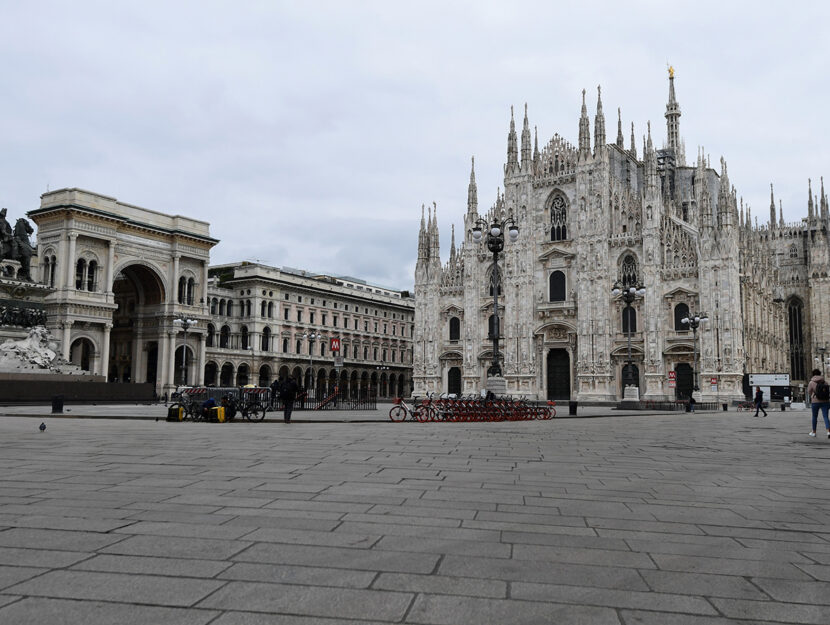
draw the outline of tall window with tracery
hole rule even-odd
[[[637,272],[638,271],[636,259],[633,255],[629,254],[624,258],[621,266],[620,281],[623,287],[637,286],[638,281]]]
[[[567,208],[564,198],[560,195],[556,195],[551,204],[551,241],[561,241],[567,239]]]

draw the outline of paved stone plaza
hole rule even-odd
[[[0,418],[0,624],[101,624],[324,625],[370,623],[469,624],[560,623],[611,624],[830,623],[830,440],[808,438],[809,415],[803,412],[772,412],[766,420],[743,413],[639,415],[496,424],[282,423],[191,424],[133,420],[48,419],[46,433],[38,432],[39,417]]]

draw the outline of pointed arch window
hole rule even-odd
[[[789,258],[794,259],[798,258],[798,252],[797,248],[795,244],[791,244],[790,248],[789,249]]]
[[[629,254],[624,257],[621,267],[620,274],[620,281],[624,287],[633,286],[638,286],[638,270],[636,258],[631,254]]]
[[[555,271],[550,275],[549,282],[549,302],[558,302],[565,301],[566,297],[566,285],[565,274],[561,271]]]
[[[550,235],[551,241],[562,241],[568,239],[567,226],[567,206],[565,200],[561,195],[557,194],[553,198],[550,209],[551,219],[551,228]]]

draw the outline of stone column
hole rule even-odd
[[[113,292],[114,270],[115,240],[109,240],[108,251],[108,260],[106,270],[106,288],[102,291],[105,293]],[[134,375],[132,379],[135,379]]]
[[[168,362],[165,363],[165,369],[167,377],[165,381],[165,385],[175,389],[175,362],[176,340],[177,331],[168,331],[168,341],[167,354]]]
[[[70,358],[70,347],[71,329],[72,323],[68,321],[64,321],[62,325],[63,330],[62,335],[62,342],[61,346],[62,352],[62,356],[67,362]]]
[[[203,263],[203,272],[201,294],[201,299],[204,299],[205,305],[209,310],[210,303],[208,299],[208,262],[206,259]]]
[[[141,382],[139,373],[142,369],[141,355],[144,353],[143,332],[141,327],[137,327],[134,332],[134,337],[132,349],[131,366],[131,381],[135,383]]]
[[[199,386],[204,386],[205,355],[206,353],[206,334],[197,334],[198,347],[197,350],[197,368],[193,380],[193,384]]]
[[[110,351],[110,340],[112,324],[106,323],[103,328],[103,334],[101,356],[101,362],[99,368],[99,373],[108,379],[108,366]]]
[[[64,285],[70,289],[74,289],[75,260],[76,250],[77,233],[69,233],[69,248],[66,260],[66,269]]]
[[[170,289],[171,291],[169,301],[174,307],[178,302],[178,285],[180,261],[181,254],[175,253],[174,252],[173,257],[172,273],[170,281]]]

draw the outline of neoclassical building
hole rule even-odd
[[[453,231],[448,262],[441,262],[437,210],[422,215],[415,280],[414,392],[475,393],[486,386],[486,372],[492,358],[493,290],[498,291],[500,350],[509,393],[537,398],[608,400],[621,399],[630,337],[633,366],[631,372],[642,398],[658,400],[689,396],[693,388],[695,346],[699,353],[698,373],[703,400],[725,401],[742,398],[745,373],[790,373],[794,387],[803,384],[830,344],[828,261],[828,208],[823,186],[819,198],[809,192],[807,218],[796,224],[784,224],[771,197],[769,224],[757,226],[730,183],[724,159],[716,170],[701,151],[688,163],[679,130],[680,113],[672,70],[669,77],[665,147],[656,149],[649,127],[640,153],[636,148],[633,123],[627,144],[619,114],[615,141],[609,143],[599,88],[593,126],[593,144],[584,91],[576,146],[556,133],[541,149],[531,133],[526,107],[520,143],[511,114],[503,188],[491,208],[479,214],[475,171],[471,171],[462,239],[457,248]],[[480,219],[489,224],[512,216],[520,230],[517,242],[506,241],[496,273],[484,239],[475,242],[471,232]],[[645,294],[634,301],[630,313],[612,290],[614,284],[645,287]],[[698,313],[708,316],[695,335],[682,320]]]
[[[65,358],[116,383],[151,382],[160,396],[182,384],[243,385],[249,383],[267,385],[277,376],[294,375],[306,387],[329,390],[336,385],[349,396],[367,393],[383,397],[411,393],[412,341],[414,321],[413,300],[409,293],[371,285],[359,279],[317,274],[245,262],[209,267],[210,250],[219,242],[210,236],[209,223],[178,215],[172,216],[121,202],[114,198],[78,189],[62,189],[42,195],[40,207],[27,214],[37,224],[38,256],[34,259],[35,279],[51,288],[44,300],[49,328],[58,340]],[[338,355],[331,351],[331,338],[341,341]],[[186,330],[176,321],[183,318],[191,322]]]
[[[322,396],[337,386],[343,396],[354,397],[368,394],[381,397],[408,395],[412,388],[412,340],[414,325],[414,302],[409,293],[371,285],[359,279],[317,274],[290,268],[277,268],[251,262],[212,266],[209,271],[209,320],[206,326],[206,359],[204,383],[225,386],[253,383],[266,387],[276,377],[294,376],[304,387]],[[332,338],[339,342],[339,353],[332,352]],[[334,361],[339,354],[343,362]]]

